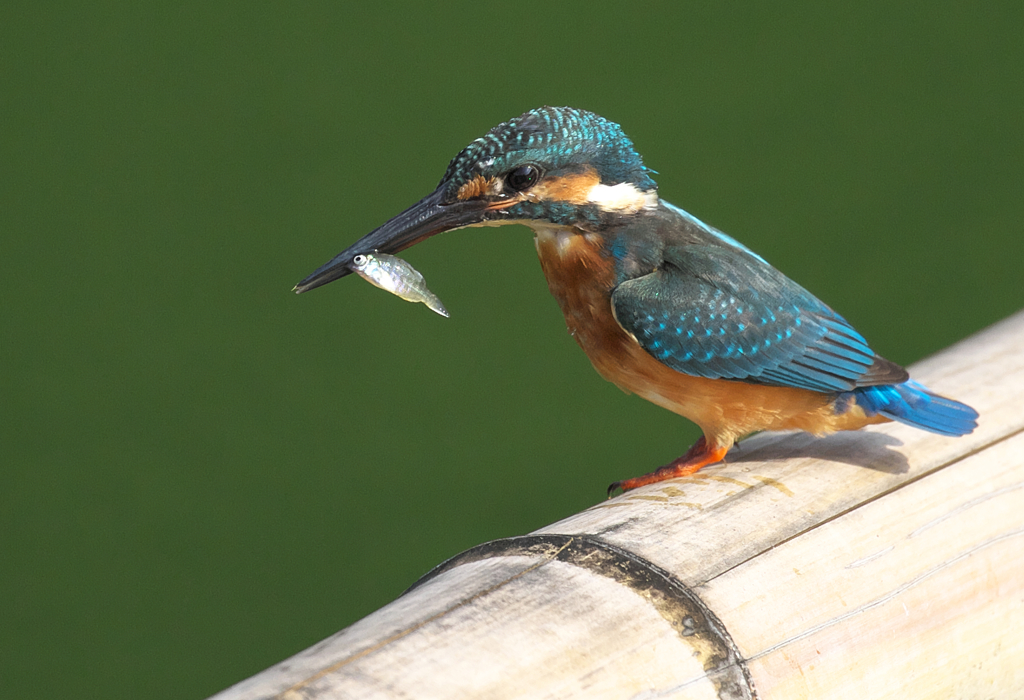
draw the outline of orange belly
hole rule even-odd
[[[588,356],[598,373],[628,393],[633,393],[687,418],[701,427],[709,444],[729,447],[738,437],[760,430],[798,429],[821,435],[840,430],[849,430],[888,420],[879,416],[868,417],[855,404],[838,416],[833,408],[834,396],[797,388],[769,387],[740,382],[691,376],[674,370],[658,361],[643,349],[632,334],[625,331],[614,318],[610,297],[615,285],[614,260],[601,253],[602,240],[595,234],[583,234],[570,229],[537,226],[535,230],[538,255],[551,292],[558,302],[565,316],[568,330]]]

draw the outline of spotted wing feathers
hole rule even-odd
[[[876,355],[857,331],[811,294],[762,261],[735,247],[691,245],[673,250],[661,267],[647,275],[621,283],[611,295],[617,320],[652,356],[675,370],[695,376],[727,379],[777,386],[797,387],[824,392],[848,391],[860,386],[900,383],[909,377],[904,369]]]

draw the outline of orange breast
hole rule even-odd
[[[601,254],[602,240],[594,234],[584,234],[571,229],[552,227],[537,227],[535,241],[542,268],[552,294],[558,302],[564,314],[569,332],[591,359],[598,371],[609,380],[616,381],[604,373],[597,363],[597,358],[621,355],[630,341],[635,342],[616,322],[612,313],[611,294],[615,285],[614,260]]]
[[[603,242],[599,236],[551,226],[537,226],[535,240],[540,261],[551,292],[563,311],[569,331],[602,376],[628,393],[633,393],[691,420],[701,427],[710,443],[726,446],[745,434],[761,430],[798,429],[820,434],[856,428],[885,419],[867,418],[857,406],[839,416],[834,414],[830,395],[794,388],[767,387],[739,382],[690,376],[674,370],[653,358],[615,319],[610,298],[615,284],[614,260],[601,252]]]

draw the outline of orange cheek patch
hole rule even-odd
[[[589,194],[593,187],[600,183],[600,177],[594,168],[588,167],[584,172],[560,177],[552,177],[544,179],[536,186],[527,192],[527,197],[532,200],[547,201],[558,201],[581,205],[588,201]]]
[[[496,178],[485,178],[481,175],[476,175],[475,177],[461,186],[457,193],[457,199],[462,200],[473,199],[492,192],[497,184]]]

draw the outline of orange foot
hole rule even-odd
[[[729,447],[709,447],[703,435],[684,455],[650,473],[641,476],[612,483],[608,488],[608,494],[610,498],[614,491],[621,488],[624,492],[645,485],[673,478],[691,475],[706,466],[722,461],[728,451]]]

